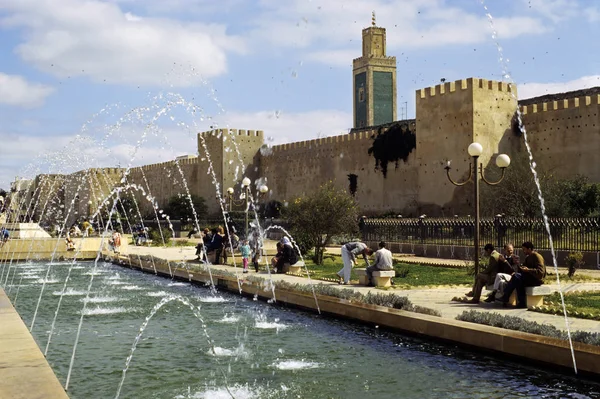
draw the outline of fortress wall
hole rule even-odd
[[[28,201],[21,205],[26,208],[30,206],[30,211],[37,221],[52,221],[56,218],[59,211],[59,205],[63,203],[64,193],[65,175],[55,174],[43,174],[36,177],[29,191],[29,200],[33,194],[33,201]]]
[[[468,177],[471,159],[467,151],[468,146],[476,140],[485,148],[480,160],[486,166],[498,151],[498,144],[511,126],[512,117],[516,109],[516,102],[513,96],[515,88],[502,83],[483,79],[469,78],[418,90],[416,94],[417,136],[418,197],[425,213],[432,215],[441,214],[442,207],[447,214],[464,213],[472,208],[471,201],[473,186],[470,184],[458,189],[448,181],[444,168],[447,161],[451,161],[451,175],[453,179],[463,181]]]
[[[600,95],[596,94],[592,96],[586,96],[523,106],[522,111],[523,122],[527,130],[534,158],[541,171],[551,172],[558,177],[567,178],[580,174],[589,177],[592,182],[600,182],[600,165],[597,158],[600,153]]]
[[[392,163],[388,167],[388,175],[385,179],[380,171],[375,171],[375,159],[367,153],[372,144],[371,137],[376,131],[357,131],[349,134],[275,146],[272,149],[272,154],[261,158],[261,175],[267,178],[270,190],[270,199],[282,201],[290,201],[300,196],[309,195],[320,186],[330,181],[337,187],[349,192],[349,174],[357,174],[357,185],[356,198],[363,213],[403,209],[411,204],[415,199],[416,173],[412,162],[412,154],[407,165],[401,162],[397,171]]]
[[[256,130],[230,129],[229,132],[225,132],[223,143],[223,165],[222,188],[224,192],[228,187],[239,188],[240,183],[244,176],[248,177],[254,182],[258,176],[258,164],[257,155],[264,142],[264,134],[262,130]]]
[[[187,194],[186,187],[183,181],[184,178],[190,193],[190,194],[199,195],[205,198],[207,205],[211,202],[211,198],[214,198],[214,194],[210,197],[206,196],[205,188],[209,181],[208,176],[204,175],[200,173],[201,167],[206,162],[199,162],[198,158],[193,158],[148,165],[131,169],[128,181],[143,188],[146,194],[153,196],[160,210],[163,209],[167,204],[171,197],[181,194]],[[153,213],[152,203],[147,200],[141,191],[136,190],[134,195],[143,216]]]

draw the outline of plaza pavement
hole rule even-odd
[[[428,287],[409,289],[392,289],[385,291],[376,288],[356,285],[338,286],[342,289],[351,289],[365,294],[371,291],[378,293],[391,293],[408,297],[413,304],[437,310],[445,318],[454,319],[465,310],[473,310],[485,312],[496,312],[501,314],[514,316],[539,323],[552,325],[561,330],[566,330],[565,318],[561,315],[553,315],[519,309],[504,309],[498,304],[493,304],[482,303],[475,305],[451,301],[453,297],[462,296],[471,288],[467,286],[450,286]],[[121,254],[130,256],[141,255],[149,255],[170,261],[179,261],[194,262],[195,256],[195,247],[143,247],[129,246],[126,253]],[[464,266],[464,261],[454,260],[445,260],[434,258],[406,257],[399,254],[394,255],[404,262],[441,265],[444,261],[447,266]],[[572,331],[579,330],[600,333],[600,322],[594,320],[570,318],[568,320]],[[561,283],[564,292],[577,291],[600,291],[600,282],[580,283]],[[282,280],[292,283],[308,284],[310,279],[290,275],[270,274],[274,282]],[[238,267],[223,265],[212,265],[212,269],[239,273],[239,277],[243,278],[240,259],[236,257]],[[269,254],[274,253],[275,241],[267,241],[264,246]],[[600,278],[600,271],[592,270],[580,271],[576,272]],[[314,284],[338,285],[337,283],[318,280],[310,280]],[[258,274],[264,278],[270,278],[267,272],[256,273],[252,270],[248,275]],[[332,254],[339,253],[339,248],[328,248],[327,252]],[[554,289],[558,288],[558,284],[547,281],[547,286]]]

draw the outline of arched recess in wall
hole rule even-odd
[[[368,150],[369,155],[372,155],[375,159],[375,170],[380,170],[384,177],[387,177],[388,165],[392,161],[395,165],[398,169],[400,160],[406,162],[410,154],[416,147],[416,136],[414,130],[414,122],[410,127],[408,122],[396,122],[392,124],[379,127],[377,134],[372,136],[373,144]]]

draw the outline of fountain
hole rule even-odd
[[[197,270],[188,263],[172,265],[167,259],[169,279],[160,278],[154,255],[150,254],[153,274],[143,274],[111,264],[105,247],[110,231],[132,232],[132,219],[143,223],[142,208],[148,204],[160,234],[162,248],[168,248],[161,222],[175,235],[171,219],[151,191],[145,169],[133,166],[139,151],[150,135],[171,145],[158,122],[176,120],[176,110],[183,110],[189,120],[177,119],[176,126],[186,133],[199,131],[197,118],[207,118],[201,108],[177,93],[155,95],[150,105],[131,109],[106,128],[98,145],[99,151],[127,125],[142,126],[126,168],[118,170],[119,184],[102,167],[94,174],[88,158],[67,157],[71,167],[87,167],[71,185],[64,210],[55,190],[58,180],[50,177],[37,186],[32,196],[21,198],[12,222],[36,213],[40,220],[56,214],[58,236],[50,239],[42,234],[30,234],[26,250],[2,251],[0,283],[14,303],[65,388],[73,398],[97,397],[99,392],[114,397],[236,398],[355,397],[503,397],[517,394],[521,397],[594,397],[600,394],[597,384],[529,369],[521,365],[443,345],[390,333],[378,328],[359,326],[322,318],[320,303],[306,266],[305,270],[318,314],[306,314],[277,306],[275,285],[268,266],[264,290],[271,293],[270,306],[219,290],[210,262],[205,265],[209,278],[207,291],[193,286],[191,277]],[[81,237],[67,261],[61,260],[63,236],[80,212],[80,197],[87,189],[90,221],[103,227],[99,237]],[[228,237],[230,233],[222,190],[205,134],[197,137]],[[235,152],[235,181],[242,177],[245,164],[236,135],[228,128],[219,139],[232,143],[228,150]],[[194,213],[192,225],[200,232],[200,219],[193,206],[191,190],[179,160],[173,161],[183,186],[182,192]],[[269,230],[288,232],[279,225],[263,229],[257,212],[258,204],[251,195],[249,209],[262,241]],[[237,290],[242,294],[243,279],[230,241]],[[64,154],[58,154],[47,173],[66,171]],[[92,241],[97,243],[93,260],[82,260],[85,244]],[[35,261],[41,245],[51,241],[48,260]],[[143,266],[141,254],[124,254],[128,264],[136,260]],[[126,209],[123,195],[132,195],[134,208]],[[187,278],[177,280],[176,269],[184,269]],[[141,177],[141,181],[131,182],[133,168]],[[82,128],[82,133],[91,129],[93,119]],[[110,254],[118,264],[120,255]],[[26,254],[16,262],[15,254]]]

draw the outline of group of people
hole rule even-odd
[[[525,257],[522,265],[518,256],[514,254],[514,248],[512,244],[505,244],[504,249],[504,254],[500,254],[492,244],[488,244],[483,248],[489,260],[487,267],[477,274],[472,291],[465,295],[472,298],[467,302],[479,304],[483,287],[493,285],[493,290],[484,301],[489,303],[498,301],[507,306],[511,295],[516,289],[517,295],[517,308],[526,308],[526,287],[541,286],[546,275],[546,269],[543,257],[534,250],[534,245],[530,242],[524,242],[521,247]]]
[[[386,247],[386,243],[382,240],[378,245],[379,249],[375,253],[375,259],[372,265],[369,262],[369,256],[373,254],[373,250],[365,244],[361,242],[352,242],[342,245],[341,250],[341,255],[343,263],[343,268],[337,272],[339,279],[339,284],[345,285],[349,284],[351,271],[356,263],[357,256],[362,256],[367,266],[366,270],[369,286],[374,286],[373,281],[373,272],[378,271],[382,271],[393,270],[393,262],[392,253]]]
[[[134,242],[136,246],[140,246],[146,244],[149,240],[149,231],[148,227],[141,225],[139,225],[135,227],[134,226],[133,233]]]
[[[208,253],[214,253],[214,264],[220,264],[221,256],[223,260],[223,264],[227,264],[228,254],[228,250],[236,250],[239,245],[239,239],[234,228],[230,227],[228,235],[222,226],[219,226],[210,230],[206,227],[201,234],[201,240],[196,247],[196,260],[206,262]]]
[[[235,229],[230,227],[229,236],[222,226],[219,226],[210,230],[206,227],[201,233],[201,240],[196,247],[196,260],[206,262],[208,254],[214,253],[214,264],[221,264],[221,258],[224,265],[227,263],[228,255],[228,251],[239,249],[242,260],[243,268],[243,273],[248,273],[251,262],[255,272],[259,272],[263,244],[259,229],[253,224],[251,224],[251,230],[247,238],[241,241],[237,235]],[[276,245],[277,249],[277,253],[271,258],[271,265],[273,273],[286,273],[289,267],[297,263],[298,259],[298,254],[288,236],[284,236]]]

